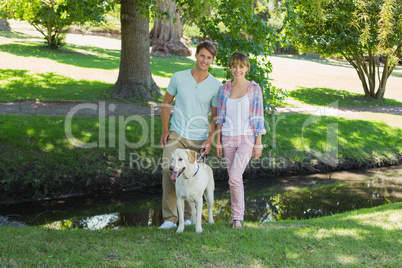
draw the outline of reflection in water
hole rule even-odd
[[[325,216],[362,208],[368,208],[390,203],[398,202],[402,201],[402,184],[400,179],[398,184],[396,180],[388,179],[390,180],[375,178],[364,183],[349,185],[343,185],[332,187],[326,187],[321,189],[300,191],[301,192],[290,192],[272,197],[272,207],[276,209],[274,215],[277,220],[294,219],[305,219]]]
[[[323,184],[319,187],[295,191],[288,191],[280,193],[272,193],[272,186],[265,189],[260,185],[256,186],[257,192],[252,191],[253,186],[246,188],[245,221],[255,221],[264,222],[291,219],[304,219],[324,216],[357,209],[378,206],[384,204],[402,201],[402,178],[381,178],[377,177],[360,183],[331,185]],[[146,195],[135,193],[122,193],[117,195],[70,199],[7,207],[0,210],[0,215],[6,216],[10,222],[21,222],[28,225],[40,226],[56,229],[88,229],[93,230],[107,228],[116,228],[128,226],[146,226],[150,225],[159,226],[162,222],[160,203],[161,193],[150,193]],[[214,214],[214,221],[229,221],[231,213],[230,208],[230,201],[227,187],[223,189],[218,188],[215,193]],[[203,215],[207,215],[207,205],[204,204]]]

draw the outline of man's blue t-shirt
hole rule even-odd
[[[197,83],[191,73],[191,70],[186,70],[184,71],[176,72],[172,77],[167,88],[167,92],[175,97],[175,106],[171,122],[170,130],[178,133],[184,138],[192,140],[204,140],[208,137],[209,127],[209,121],[208,116],[211,106],[217,107],[217,97],[221,82],[210,74],[205,80],[200,83]]]

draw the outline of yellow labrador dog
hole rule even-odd
[[[207,165],[196,161],[196,152],[188,149],[176,149],[173,153],[170,168],[172,172],[172,180],[176,180],[175,185],[177,200],[179,223],[177,233],[180,233],[184,231],[184,203],[186,199],[191,206],[192,222],[196,224],[196,233],[202,233],[201,219],[202,215],[203,195],[208,204],[208,215],[209,223],[213,223],[212,207],[214,200],[214,181],[212,168]]]

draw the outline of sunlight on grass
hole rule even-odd
[[[379,100],[366,98],[364,94],[351,93],[345,90],[339,90],[327,88],[303,88],[302,88],[289,92],[289,96],[296,100],[308,105],[325,106],[329,106],[334,103],[336,103],[335,106],[344,107],[353,107],[376,106],[380,107],[385,106],[402,106],[402,102],[392,99],[385,99]]]
[[[340,254],[336,256],[337,262],[341,264],[342,265],[351,265],[356,263],[357,262],[357,258],[354,256],[344,254]]]
[[[365,230],[356,229],[350,228],[348,229],[338,228],[336,229],[323,229],[311,230],[305,233],[300,233],[299,235],[304,238],[313,237],[316,239],[320,240],[328,238],[339,237],[352,237],[357,240],[363,240],[369,233],[369,231]]]
[[[399,142],[395,143],[389,144],[389,137],[402,136],[402,128],[393,128],[382,122],[373,121],[357,120],[326,116],[296,114],[281,115],[282,118],[275,127],[275,146],[281,150],[280,158],[285,156],[291,159],[303,159],[308,156],[308,152],[315,152],[326,153],[328,150],[337,149],[338,156],[341,159],[346,156],[359,161],[365,159],[379,160],[392,155],[398,154],[402,152],[402,148]],[[326,147],[328,137],[337,141],[337,147]],[[329,127],[335,124],[337,124],[335,129]],[[377,158],[377,154],[381,156]],[[308,122],[315,122],[310,124]]]
[[[27,129],[26,132],[28,136],[34,135],[35,131],[34,129]]]
[[[286,258],[289,259],[293,259],[295,260],[301,257],[299,253],[294,252],[294,253],[287,252],[286,254]]]
[[[381,228],[385,230],[389,230],[396,229],[402,230],[402,214],[397,212],[396,210],[387,210],[389,211],[384,211],[373,213],[375,214],[367,215],[360,215],[347,217],[346,216],[345,221],[350,220],[354,220],[360,224],[361,225]]]
[[[300,137],[297,137],[290,139],[291,145],[293,147],[297,150],[302,150],[306,147],[309,147],[309,141]]]
[[[31,73],[26,70],[0,69],[0,86],[2,89],[0,96],[0,101],[7,102],[17,100],[38,99],[42,101],[51,100],[102,100],[110,98],[110,95],[113,85],[108,83],[97,81],[79,80],[75,80],[65,76],[53,73]]]
[[[96,47],[80,46],[70,44],[56,50],[51,50],[45,46],[40,42],[14,42],[0,45],[0,51],[6,52],[17,56],[43,58],[53,60],[59,63],[71,65],[78,67],[111,70],[118,69],[120,61],[120,51],[118,50],[104,49]]]
[[[49,152],[55,148],[53,144],[49,143],[46,143],[46,145],[44,149],[42,149],[46,152]]]

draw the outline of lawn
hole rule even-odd
[[[34,266],[49,267],[69,266],[74,267],[199,267],[207,266],[220,267],[398,267],[402,261],[402,257],[400,253],[402,236],[402,202],[373,208],[360,210],[314,219],[265,223],[246,222],[243,229],[233,230],[227,223],[203,224],[204,233],[196,234],[193,226],[188,226],[182,234],[176,234],[174,229],[160,231],[155,227],[147,227],[108,229],[95,231],[83,230],[56,230],[45,228],[28,227],[24,228],[0,227],[0,265],[4,267],[30,267]]]
[[[150,186],[159,184],[159,169],[153,167],[160,162],[162,151],[159,144],[161,125],[160,117],[145,116],[130,120],[126,117],[109,117],[102,125],[97,117],[76,116],[71,120],[71,134],[73,138],[65,136],[70,131],[66,129],[66,118],[62,116],[16,115],[0,115],[0,142],[3,152],[0,156],[0,174],[2,187],[1,194],[24,197],[37,197],[65,195],[70,193],[99,191],[108,189],[116,191],[126,189],[118,185],[132,185],[132,181],[138,182],[135,186],[141,185]],[[271,133],[275,143],[264,149],[263,156],[258,162],[252,162],[255,171],[262,167],[267,173],[280,172],[295,167],[300,170],[308,170],[317,163],[323,163],[330,169],[338,168],[353,160],[357,166],[367,167],[398,163],[398,157],[402,152],[402,145],[400,141],[402,130],[380,122],[301,114],[285,114],[277,117]],[[212,154],[208,159],[209,163],[217,172],[224,169],[221,164]],[[139,162],[141,169],[137,164],[133,170],[133,162]],[[87,148],[79,147],[84,144],[92,145]],[[103,141],[101,146],[101,136]],[[117,183],[112,183],[114,179]]]
[[[338,90],[327,88],[302,88],[289,92],[289,96],[302,103],[315,106],[321,106],[344,107],[364,107],[371,106],[375,107],[394,106],[402,106],[402,102],[393,99],[389,99],[385,98],[380,100],[372,99],[365,97],[363,94],[351,93],[345,90]]]
[[[96,77],[92,80],[77,80],[53,72],[43,73],[33,73],[27,70],[0,69],[0,88],[2,88],[2,93],[0,96],[0,102],[8,102],[17,100],[38,99],[42,101],[61,100],[105,100],[110,99],[114,84],[98,81]],[[47,59],[58,63],[59,69],[67,65],[88,70],[92,69],[109,71],[118,70],[120,59],[120,51],[117,50],[68,44],[60,49],[50,51],[44,46],[42,42],[24,41],[17,41],[0,45],[0,51],[28,59],[30,58]],[[151,60],[152,75],[169,79],[176,72],[192,68],[194,65],[194,60],[189,58],[175,56],[167,57],[152,55]],[[218,78],[222,79],[224,76],[224,69],[217,66],[213,66],[210,71]]]

